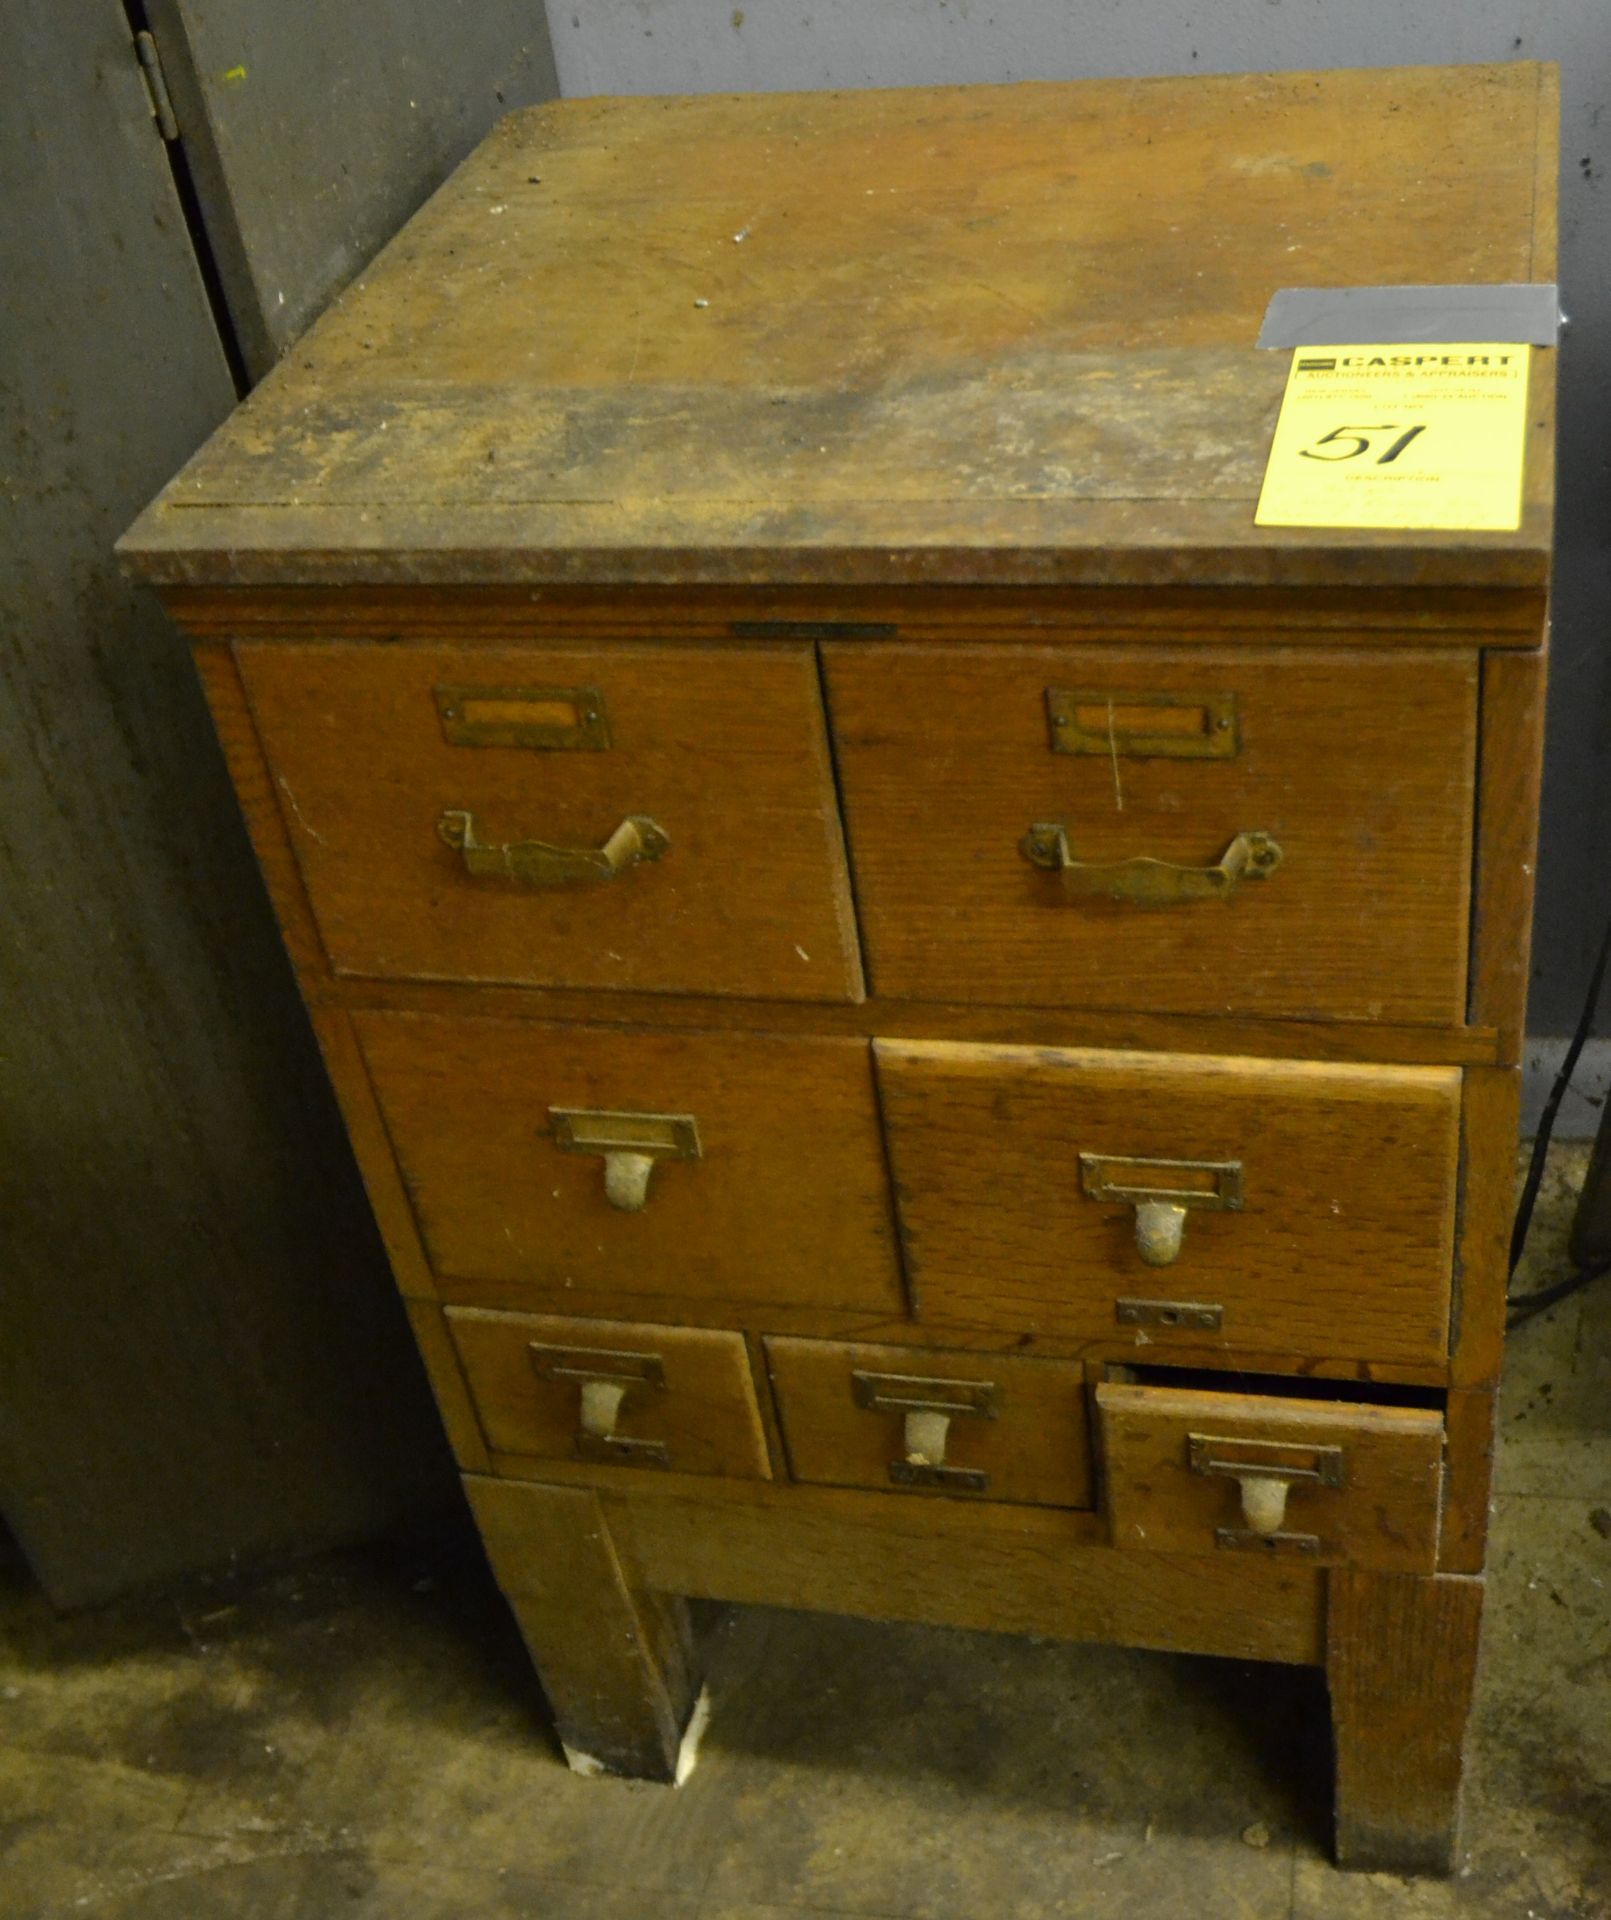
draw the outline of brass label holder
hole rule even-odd
[[[664,1442],[620,1434],[615,1428],[625,1399],[644,1389],[665,1390],[664,1364],[659,1355],[620,1350],[570,1348],[531,1343],[527,1349],[536,1376],[547,1381],[575,1381],[580,1387],[580,1426],[573,1442],[574,1457],[587,1461],[668,1466],[669,1450]]]
[[[595,687],[448,685],[433,689],[444,736],[451,745],[469,747],[499,747],[543,751],[607,750],[612,744],[603,694]]]
[[[989,1474],[945,1462],[951,1420],[960,1417],[997,1418],[1001,1395],[993,1382],[949,1380],[855,1370],[851,1373],[852,1395],[856,1406],[872,1412],[901,1414],[903,1421],[903,1456],[888,1463],[888,1476],[894,1485],[983,1494],[989,1487]]]
[[[1079,1158],[1083,1191],[1092,1200],[1135,1207],[1135,1244],[1140,1258],[1150,1266],[1169,1266],[1179,1257],[1188,1211],[1238,1211],[1243,1207],[1244,1185],[1242,1162],[1148,1158],[1081,1151]]]
[[[1237,697],[1234,693],[1182,694],[1164,692],[1047,688],[1045,695],[1052,752],[1105,757],[1195,759],[1228,759],[1238,754],[1240,742]]]
[[[1311,1485],[1336,1490],[1346,1485],[1346,1468],[1341,1446],[1190,1433],[1187,1437],[1187,1462],[1192,1474],[1233,1478],[1238,1484],[1246,1531],[1263,1541],[1289,1537],[1284,1532],[1288,1494],[1294,1485]],[[1216,1536],[1217,1545],[1235,1550],[1249,1545],[1236,1529],[1220,1529]]]
[[[606,1198],[612,1206],[625,1211],[641,1211],[649,1196],[650,1178],[658,1159],[700,1159],[702,1151],[696,1118],[690,1114],[548,1108],[553,1140],[561,1151],[603,1157]]]

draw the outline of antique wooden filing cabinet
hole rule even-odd
[[[1253,511],[1290,356],[1253,344],[1280,287],[1552,279],[1555,112],[1552,74],[1524,66],[773,97],[570,102],[510,117],[142,518],[123,550],[192,636],[224,747],[493,1564],[527,1636],[572,1759],[668,1778],[698,1685],[683,1603],[704,1596],[1325,1666],[1334,1707],[1338,1857],[1347,1864],[1447,1867],[1478,1637],[1527,960],[1551,520],[1553,354],[1535,353],[1522,529],[1495,534],[1260,529]]]

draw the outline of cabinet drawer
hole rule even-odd
[[[859,998],[860,975],[814,660],[807,648],[708,649],[645,645],[478,649],[265,643],[239,646],[241,669],[323,940],[337,974],[827,999]]]
[[[769,1479],[765,1443],[742,1334],[662,1326],[449,1308],[447,1316],[488,1446],[494,1453]]]
[[[1290,1555],[1316,1563],[1420,1573],[1434,1571],[1441,1495],[1443,1422],[1436,1411],[1107,1383],[1096,1392],[1107,1510],[1115,1544],[1168,1553],[1240,1552]]]
[[[959,1494],[1013,1503],[1084,1507],[1091,1503],[1084,1372],[1077,1364],[995,1355],[771,1337],[765,1346],[793,1477],[804,1482]]]
[[[447,1282],[495,1282],[630,1298],[705,1299],[903,1311],[903,1302],[867,1042],[578,1027],[531,1022],[359,1013],[354,1024],[432,1265]]]
[[[1424,654],[951,647],[870,645],[828,649],[831,710],[871,980],[880,995],[1027,1004],[1450,1024],[1463,1018],[1478,685],[1474,659]]]
[[[1079,1338],[1431,1363],[1446,1354],[1461,1081],[1457,1069],[1379,1067],[879,1040],[876,1055],[914,1306],[920,1320]]]

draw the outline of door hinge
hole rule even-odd
[[[150,30],[142,29],[135,33],[135,48],[153,114],[163,140],[170,142],[179,140],[180,130],[163,70],[160,51]]]

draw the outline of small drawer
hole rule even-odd
[[[334,972],[342,975],[840,1000],[860,998],[861,978],[815,664],[808,647],[725,649],[655,646],[476,648],[242,642],[237,655],[285,821]]]
[[[770,1478],[765,1442],[742,1334],[654,1325],[513,1314],[451,1307],[447,1316],[488,1446],[493,1453],[736,1477]]]
[[[1446,1355],[1458,1149],[1460,1077],[1457,1069],[1386,1067],[881,1040],[875,1052],[914,1304],[920,1321],[1079,1339],[1414,1363],[1435,1363]]]
[[[1463,1019],[1475,773],[1477,670],[1473,655],[1244,649],[949,647],[875,643],[827,649],[830,707],[870,975],[879,995],[997,1003],[1449,1025]]]
[[[1012,1356],[897,1346],[875,1346],[778,1337],[766,1340],[766,1351],[793,1477],[801,1482],[962,1495],[1003,1502],[1081,1508],[1092,1504],[1083,1370],[1078,1365]]]
[[[432,1266],[449,1296],[488,1282],[616,1299],[706,1300],[903,1311],[868,1042],[566,1026],[534,1022],[358,1013],[354,1025]]]
[[[1313,1401],[1105,1382],[1096,1393],[1107,1510],[1115,1545],[1167,1553],[1281,1555],[1324,1564],[1418,1573],[1435,1571],[1444,1431],[1441,1414],[1428,1409]]]

